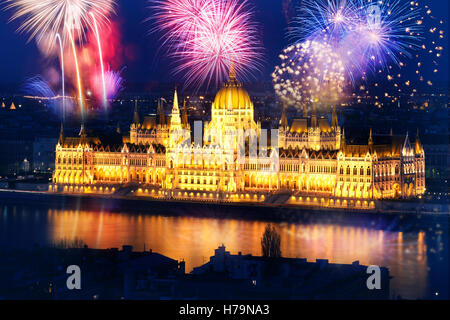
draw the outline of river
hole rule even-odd
[[[0,245],[14,248],[19,247],[25,248],[37,243],[44,245],[63,240],[80,239],[91,248],[108,248],[132,245],[137,250],[149,249],[177,260],[185,260],[187,272],[208,261],[216,248],[222,244],[233,254],[239,253],[261,255],[260,239],[268,222],[246,220],[234,218],[210,218],[181,215],[177,216],[140,214],[135,212],[109,212],[105,210],[94,210],[70,208],[63,209],[50,206],[36,206],[9,203],[0,205]],[[409,228],[406,232],[399,228],[377,228],[370,224],[351,225],[341,221],[334,222],[332,217],[319,221],[274,222],[281,236],[281,250],[283,256],[305,258],[311,261],[318,259],[327,259],[332,263],[351,263],[357,260],[364,265],[378,265],[388,267],[392,276],[391,285],[391,296],[413,299],[422,298],[432,298],[443,290],[448,295],[448,255],[448,232],[429,227],[423,230]]]

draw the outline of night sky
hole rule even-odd
[[[147,8],[147,0],[118,0],[118,16],[113,19],[119,23],[122,36],[122,45],[133,54],[123,59],[122,66],[126,67],[123,73],[126,83],[138,83],[143,84],[156,81],[167,82],[178,81],[171,76],[169,62],[158,49],[158,34],[149,34],[150,24],[143,22],[150,12]],[[41,55],[34,42],[27,43],[27,35],[16,34],[17,22],[7,23],[11,12],[0,12],[0,41],[1,45],[0,56],[1,60],[0,67],[0,88],[13,90],[27,78],[43,72],[45,67],[48,63]],[[261,26],[261,35],[265,50],[265,68],[258,78],[263,81],[268,81],[274,66],[278,61],[278,55],[282,48],[288,44],[285,34],[289,17],[285,8],[290,8],[291,14],[297,0],[251,0],[251,4],[256,8],[255,18]],[[447,23],[448,17],[449,3],[445,0],[428,0],[433,12]],[[448,81],[448,54],[445,55],[441,61],[441,76],[443,81]],[[445,30],[447,38],[449,30]]]

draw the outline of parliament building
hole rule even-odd
[[[347,143],[344,129],[339,126],[335,106],[331,111],[331,120],[317,117],[316,107],[312,107],[311,114],[304,108],[302,118],[294,119],[289,123],[284,110],[277,130],[264,130],[254,119],[254,107],[248,93],[238,81],[232,70],[229,79],[217,94],[212,104],[210,121],[197,124],[191,129],[185,105],[180,109],[176,90],[170,116],[166,115],[162,104],[158,103],[158,114],[141,119],[136,105],[129,136],[123,136],[121,143],[108,143],[100,138],[88,135],[83,125],[78,137],[65,137],[62,126],[56,150],[55,169],[49,191],[62,193],[121,194],[158,199],[193,201],[228,202],[240,202],[364,209],[373,209],[377,200],[419,197],[425,193],[425,155],[418,134],[413,142],[408,135],[375,137],[371,129],[367,143],[359,145]]]

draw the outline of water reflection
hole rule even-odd
[[[81,238],[89,247],[98,248],[120,247],[125,244],[132,244],[138,251],[147,248],[178,260],[185,260],[187,271],[206,262],[213,253],[214,249],[223,243],[233,253],[261,255],[260,242],[266,223],[257,221],[225,220],[203,218],[155,216],[72,210],[56,210],[40,211],[36,209],[9,207],[4,206],[2,210],[0,243],[12,246],[28,246],[34,242],[51,243],[59,240]],[[327,259],[331,262],[342,263],[351,263],[356,260],[365,265],[380,265],[389,267],[393,278],[391,284],[391,295],[400,295],[409,298],[420,298],[426,295],[428,282],[426,232],[398,232],[384,231],[367,228],[346,226],[337,224],[291,224],[283,223],[277,225],[281,235],[282,253],[284,257],[301,257],[313,261],[317,259]]]

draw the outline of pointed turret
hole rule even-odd
[[[135,100],[135,104],[134,115],[133,122],[136,126],[137,125],[141,122],[140,121],[138,109],[138,102],[136,98]]]
[[[346,146],[345,128],[343,128],[341,138],[341,149],[343,152]]]
[[[117,125],[116,132],[117,134],[121,134],[120,122],[118,122]]]
[[[368,141],[369,151],[372,152],[373,150],[373,132],[371,127]]]
[[[332,128],[337,129],[339,125],[338,123],[338,119],[337,114],[336,107],[337,106],[333,105],[332,110]]]
[[[164,106],[162,100],[162,98],[161,98],[159,99],[158,100],[158,108],[159,124],[162,126],[166,125],[166,121],[165,114]]]
[[[308,107],[307,103],[304,103],[303,106],[303,118],[307,118],[308,116]]]
[[[409,137],[409,132],[407,131],[403,146],[402,153],[403,156],[411,156],[414,151],[411,145]]]
[[[174,126],[181,125],[180,111],[179,109],[178,100],[177,89],[175,89],[174,95],[172,112],[171,117],[171,126]]]
[[[178,104],[178,99],[177,90],[175,89],[173,102],[173,106],[171,115],[169,131],[170,138],[169,145],[173,147],[174,147],[184,140],[184,136],[183,129],[181,122],[180,112]]]
[[[314,101],[313,104],[313,112],[311,120],[311,125],[313,128],[317,128],[318,127],[317,114],[316,109],[316,105]]]
[[[285,130],[288,126],[288,124],[286,112],[286,106],[287,105],[283,104],[282,117],[281,115],[280,123],[280,127],[284,128]]]
[[[61,146],[63,144],[64,140],[64,135],[63,122],[61,122],[60,129],[60,133],[58,142]]]
[[[420,140],[419,133],[419,129],[417,129],[415,144],[415,153],[418,154],[422,153],[423,152],[423,148]]]
[[[186,100],[185,98],[183,104],[182,119],[182,123],[183,127],[187,128],[188,124],[188,118],[187,111]]]
[[[390,131],[390,136],[393,137],[393,129],[391,126]]]

